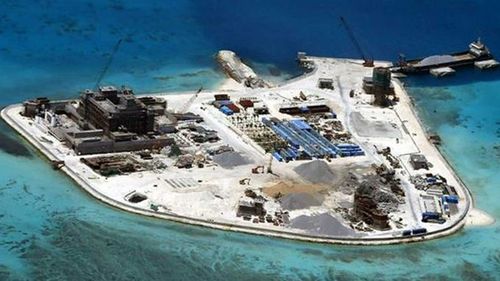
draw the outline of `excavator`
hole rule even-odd
[[[253,168],[252,169],[252,174],[258,174],[265,173],[266,170],[264,166],[262,165],[260,165]],[[271,153],[270,156],[267,168],[267,173],[273,173],[272,170],[272,165],[273,157]]]
[[[250,180],[252,179],[248,178],[242,178],[244,179],[240,179],[239,184],[242,185],[248,185],[250,184]]]
[[[253,168],[252,169],[252,174],[257,174],[264,173],[265,169],[264,171],[264,166],[260,165],[258,166],[257,166]]]
[[[262,166],[264,165],[260,165],[252,168],[252,174],[262,174],[266,172],[266,167]],[[272,174],[273,172],[272,166],[273,164],[273,155],[271,154],[269,154],[269,161],[267,165],[267,172],[268,174]]]

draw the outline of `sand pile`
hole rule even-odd
[[[213,157],[213,161],[223,168],[230,168],[238,166],[245,165],[253,163],[253,161],[243,156],[236,152],[230,151],[228,152],[224,152]]]
[[[329,236],[337,237],[342,236],[352,236],[356,233],[353,230],[347,227],[342,224],[334,217],[327,213],[323,213],[318,215],[310,216],[303,215],[291,220],[290,227],[305,230],[311,234]]]
[[[354,125],[354,129],[359,136],[366,137],[374,137],[397,138],[401,138],[401,131],[397,128],[393,127],[391,123],[384,121],[376,120],[378,121],[372,121],[366,118],[358,112],[352,112],[351,115],[352,124]]]
[[[304,179],[310,182],[317,184],[330,184],[334,182],[337,178],[329,167],[327,163],[322,160],[315,160],[310,162],[302,164],[293,169],[294,171]]]
[[[324,199],[322,195],[318,194],[314,194],[299,192],[301,193],[294,193],[288,194],[284,196],[280,199],[281,207],[285,210],[292,210],[305,209],[309,208],[313,206],[320,206]]]

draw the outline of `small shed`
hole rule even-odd
[[[239,102],[242,107],[246,109],[246,108],[253,107],[254,105],[253,101],[249,99],[240,99],[240,101]]]
[[[266,106],[263,104],[255,104],[254,102],[254,113],[259,114],[259,115],[262,114],[269,114],[269,110],[268,110],[267,106]]]
[[[226,106],[222,106],[219,110],[223,113],[228,116],[233,114],[234,113],[231,109]]]
[[[226,94],[215,94],[214,97],[216,101],[226,100],[230,100],[230,97]]]
[[[234,103],[230,103],[226,105],[228,106],[227,107],[232,111],[234,112],[232,113],[238,113],[240,112],[240,108],[236,105]]]
[[[428,162],[424,155],[420,154],[411,154],[410,157],[410,163],[415,170],[422,169],[429,169]]]
[[[319,78],[318,81],[318,87],[321,89],[329,89],[333,90],[334,88],[333,83],[333,79],[327,78]]]

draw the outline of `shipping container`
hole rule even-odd
[[[274,152],[273,155],[274,158],[280,162],[284,161],[283,160],[283,159],[278,152]]]
[[[308,111],[312,113],[323,113],[330,112],[331,110],[328,106],[324,105],[311,105],[313,106],[308,106]]]
[[[295,119],[297,120],[291,120],[290,122],[296,129],[301,130],[310,130],[312,129],[308,123],[303,120],[299,119]]]
[[[454,195],[443,195],[442,200],[443,198],[443,202],[446,202],[452,204],[457,204],[459,203],[459,199],[458,196]]]
[[[235,113],[239,113],[240,112],[240,108],[236,105],[234,103],[230,103],[226,105],[227,107]]]
[[[212,104],[217,108],[219,108],[225,105],[231,104],[231,101],[227,100],[220,100],[218,101],[214,101]]]
[[[289,148],[288,150],[289,156],[290,154],[292,158],[295,159],[297,158],[297,153],[293,150],[295,149]]]
[[[226,106],[222,106],[220,109],[220,111],[226,115],[228,115],[228,116],[233,114],[233,111]]]
[[[253,101],[246,99],[240,99],[240,102],[239,102],[242,107],[246,108],[253,107],[254,105]]]
[[[441,214],[436,212],[423,212],[422,215],[422,222],[427,222],[431,220],[440,220],[441,218]]]
[[[216,101],[226,100],[230,100],[230,97],[226,94],[215,94],[214,97]]]
[[[402,231],[402,236],[411,236],[412,232],[411,230],[406,230]]]
[[[412,232],[413,235],[419,235],[427,233],[427,229],[425,228],[416,228],[418,229],[413,229]]]

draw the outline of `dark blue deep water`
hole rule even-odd
[[[74,97],[80,89],[94,86],[118,39],[123,41],[103,79],[104,83],[131,86],[139,92],[175,91],[217,87],[222,78],[213,61],[213,54],[219,49],[231,49],[248,59],[265,74],[272,68],[279,68],[285,74],[294,75],[298,72],[293,61],[298,50],[317,55],[348,57],[360,57],[339,21],[340,15],[347,19],[365,52],[376,59],[395,60],[400,52],[413,57],[464,50],[469,42],[481,36],[494,54],[500,55],[500,1],[429,0],[385,1],[262,1],[205,1],[60,0],[20,1],[0,0],[0,107],[37,96],[56,98]],[[448,238],[417,244],[380,247],[352,247],[310,244],[206,229],[151,219],[125,213],[97,202],[61,173],[51,169],[44,159],[4,123],[0,123],[0,280],[357,280],[415,280],[500,280],[500,227],[498,223],[484,228],[468,228]],[[482,72],[470,69],[458,72],[455,77],[437,80],[428,76],[408,79],[409,89],[427,126],[444,138],[443,151],[473,192],[477,207],[500,219],[500,116],[500,71]]]

